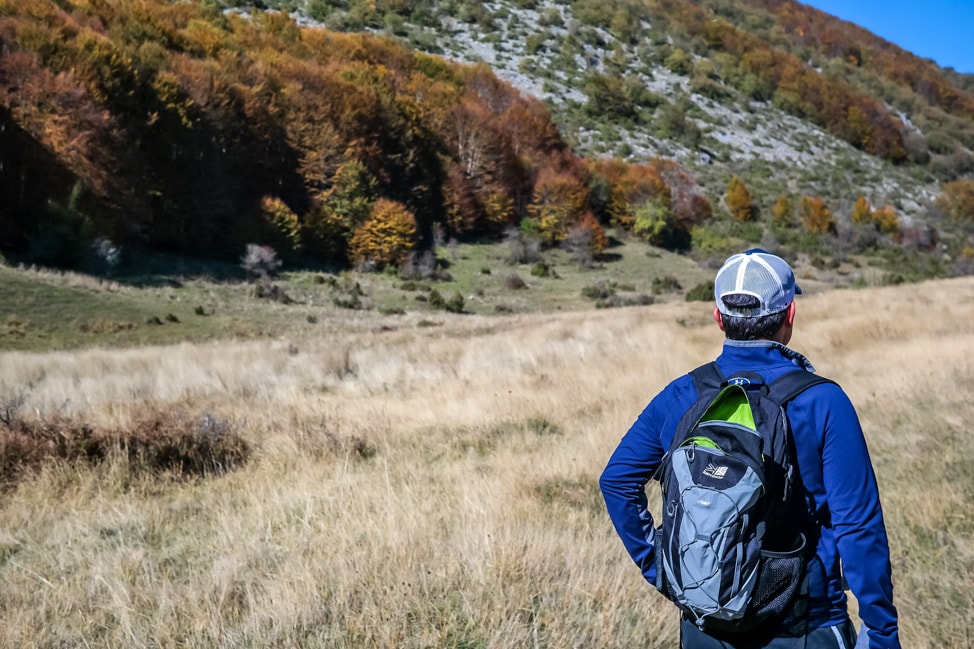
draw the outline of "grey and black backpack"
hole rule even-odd
[[[786,411],[787,403],[810,386],[831,381],[801,369],[787,374],[767,385],[757,373],[738,373],[725,380],[714,362],[691,371],[699,398],[683,416],[655,477],[661,482],[663,505],[661,523],[656,532],[657,588],[680,608],[686,617],[707,632],[741,632],[782,625],[795,634],[803,633],[805,598],[804,564],[808,556],[805,533],[814,521],[798,472],[795,451]]]

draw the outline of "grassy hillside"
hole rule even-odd
[[[258,338],[281,340],[290,336],[329,335],[338,330],[407,329],[440,325],[451,313],[470,316],[501,316],[513,314],[628,308],[632,306],[712,299],[712,276],[719,262],[716,258],[702,262],[636,241],[620,241],[611,246],[597,264],[581,265],[567,252],[558,248],[538,255],[536,260],[517,261],[515,243],[459,244],[441,249],[437,278],[404,279],[397,273],[283,271],[265,280],[249,279],[240,267],[229,264],[199,264],[168,258],[128,274],[118,272],[110,280],[80,273],[0,265],[0,350],[59,350]],[[822,257],[799,255],[794,263],[802,287],[810,294],[840,288],[877,286],[905,282],[909,268],[850,257],[842,264],[826,263]]]
[[[0,412],[7,421],[42,422],[48,431],[90,426],[90,438],[136,430],[147,417],[198,429],[212,440],[235,434],[250,445],[249,459],[220,473],[171,473],[121,449],[102,458],[48,461],[7,486],[0,501],[0,646],[364,647],[671,647],[676,641],[676,612],[644,582],[614,533],[601,505],[595,481],[613,447],[646,401],[673,376],[715,355],[721,343],[707,304],[680,302],[645,307],[487,317],[443,314],[438,327],[361,327],[289,332],[280,339],[0,355]],[[794,347],[808,354],[820,371],[842,383],[858,408],[879,478],[892,549],[895,591],[905,645],[923,649],[966,648],[974,625],[972,480],[974,465],[964,423],[971,420],[972,366],[962,350],[974,346],[974,281],[962,278],[906,286],[830,291],[800,298]]]

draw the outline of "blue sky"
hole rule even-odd
[[[806,4],[863,27],[883,38],[921,57],[933,59],[942,67],[953,67],[957,72],[974,73],[974,0],[801,0]]]

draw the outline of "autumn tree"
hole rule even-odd
[[[948,216],[954,222],[970,224],[974,222],[974,180],[968,179],[961,179],[945,183],[942,188],[942,193],[936,200],[936,206]]]
[[[900,222],[896,214],[894,209],[891,205],[887,204],[883,208],[879,208],[873,211],[872,220],[875,227],[881,232],[887,234],[898,235],[900,228]]]
[[[554,245],[564,240],[570,229],[588,211],[588,189],[578,178],[570,174],[557,172],[550,169],[544,169],[535,184],[532,201],[528,208],[528,215],[537,225],[538,231],[543,241],[549,245]]]
[[[369,218],[356,229],[349,243],[349,254],[352,261],[358,265],[370,262],[380,269],[388,265],[399,265],[407,259],[410,252],[415,248],[417,233],[415,217],[405,206],[400,203],[386,199],[380,199],[373,206]]]
[[[259,217],[268,233],[269,243],[284,259],[293,258],[299,255],[303,250],[302,231],[302,225],[299,218],[280,197],[265,196],[260,200]]]
[[[741,222],[751,221],[756,213],[756,210],[752,202],[751,195],[744,182],[738,176],[734,175],[728,183],[725,197],[725,201],[734,219]]]
[[[791,199],[785,195],[780,195],[777,199],[772,211],[773,223],[780,227],[789,227],[793,225],[794,219],[794,210]]]
[[[710,220],[713,216],[713,206],[692,175],[685,169],[675,162],[658,158],[653,161],[653,165],[658,168],[661,177],[670,189],[673,219],[672,227],[668,229],[663,246],[673,250],[687,250],[691,243],[691,232],[694,227]]]
[[[800,205],[800,215],[802,224],[807,231],[816,234],[836,233],[837,229],[837,224],[835,219],[831,212],[820,197],[815,197],[803,196]]]
[[[855,224],[867,224],[873,222],[873,211],[867,199],[861,195],[854,205],[850,220]]]
[[[605,159],[590,163],[590,170],[594,183],[604,187],[601,191],[604,195],[596,197],[599,203],[598,207],[604,212],[604,220],[608,223],[632,232],[635,222],[635,209],[645,201],[652,199],[663,205],[666,210],[670,208],[671,200],[670,188],[663,179],[657,166],[642,164],[628,164],[618,159]]]

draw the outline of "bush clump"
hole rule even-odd
[[[123,429],[102,429],[58,415],[37,420],[18,419],[11,410],[6,410],[0,426],[0,487],[9,488],[47,463],[58,461],[73,463],[97,464],[111,456],[116,456],[128,463],[130,470],[139,473],[167,473],[180,477],[205,476],[227,472],[245,464],[251,455],[250,445],[240,437],[231,423],[205,413],[200,417],[192,418],[184,414],[156,413]]]
[[[711,281],[710,281],[697,284],[686,293],[685,300],[688,301],[700,301],[705,302],[714,300],[714,283]]]

